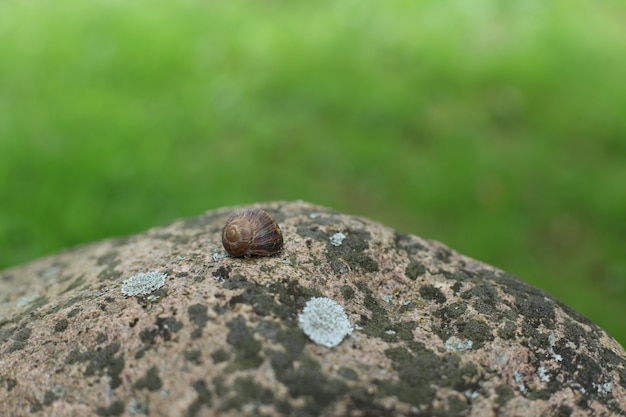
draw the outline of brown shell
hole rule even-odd
[[[252,255],[269,256],[278,252],[282,249],[283,243],[282,234],[278,225],[268,213],[259,209],[243,209],[232,214],[227,220],[222,232],[222,242],[226,251],[233,256],[238,257],[242,257]]]

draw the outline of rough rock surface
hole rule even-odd
[[[134,236],[87,245],[0,273],[0,416],[118,416],[123,415],[178,416],[589,416],[626,415],[626,352],[606,332],[550,296],[497,269],[461,255],[438,243],[398,232],[370,221],[306,203],[276,203],[259,205],[277,218],[285,238],[285,249],[275,257],[240,259],[225,256],[220,239],[221,226],[233,209],[221,209]],[[309,298],[328,297],[342,306],[355,330],[333,349],[314,344],[300,330],[297,317]],[[124,297],[121,283],[133,275],[152,271],[168,274],[164,286],[148,296]]]

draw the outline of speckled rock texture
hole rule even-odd
[[[626,352],[606,332],[549,295],[500,270],[458,254],[442,244],[398,232],[371,221],[303,202],[258,204],[274,216],[284,233],[285,247],[277,256],[241,259],[226,256],[221,244],[221,227],[233,208],[221,209],[134,236],[87,245],[0,273],[0,416],[8,416],[434,416],[626,416]],[[329,297],[344,308],[354,331],[333,349],[314,344],[298,327],[298,315],[311,297]],[[164,286],[149,295],[126,297],[121,292],[122,282],[135,274],[153,271],[167,274]]]

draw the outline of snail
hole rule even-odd
[[[266,256],[272,255],[279,252],[282,248],[283,242],[282,234],[278,225],[268,213],[259,209],[244,209],[235,212],[228,218],[222,232],[222,242],[226,251],[233,256],[237,257],[241,257],[253,255]]]

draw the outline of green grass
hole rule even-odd
[[[507,270],[548,291],[592,319],[626,345],[626,99],[626,4],[622,1],[469,0],[464,2],[434,1],[225,1],[24,1],[13,0],[0,3],[0,268],[9,267],[70,246],[110,236],[131,234],[162,223],[222,206],[280,199],[302,199],[378,220],[403,231],[439,240],[464,253]]]

